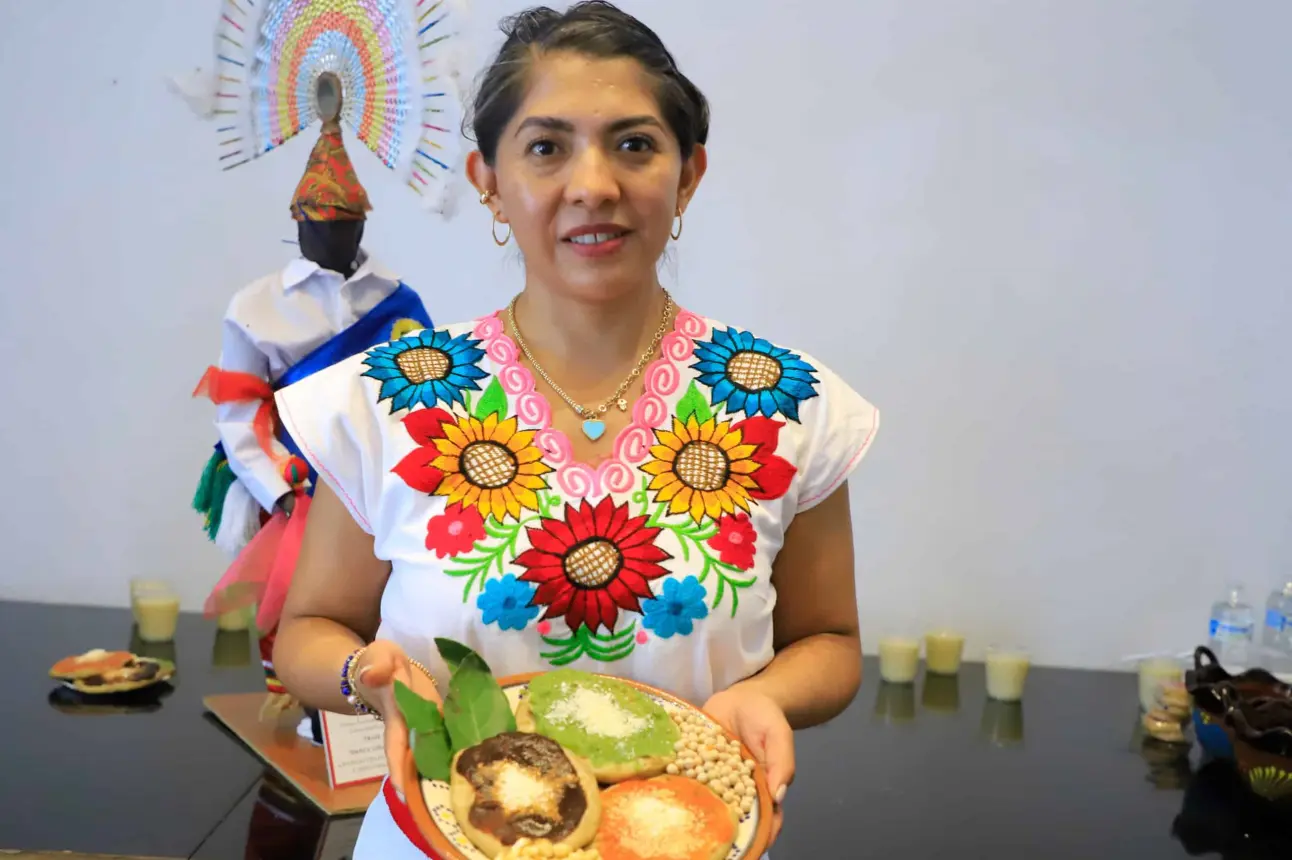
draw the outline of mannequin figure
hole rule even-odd
[[[369,199],[347,156],[338,122],[340,82],[327,72],[320,79],[319,98],[324,124],[290,208],[298,226],[301,254],[282,269],[255,281],[235,294],[224,319],[220,362],[207,370],[193,395],[209,397],[217,406],[216,425],[220,440],[205,470],[193,506],[205,516],[207,533],[234,561],[206,602],[208,617],[257,604],[256,622],[272,709],[279,710],[292,703],[273,673],[271,658],[274,631],[290,579],[316,479],[276,416],[272,393],[348,357],[411,331],[432,326],[418,294],[380,266],[361,245]]]

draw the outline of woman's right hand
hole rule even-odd
[[[381,714],[385,727],[384,744],[390,779],[400,796],[404,798],[403,772],[409,748],[409,731],[395,701],[394,682],[400,681],[422,697],[442,707],[442,698],[430,677],[412,666],[407,655],[399,645],[389,640],[378,639],[369,645],[361,656],[355,675],[361,697]]]

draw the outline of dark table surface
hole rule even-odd
[[[1034,668],[1021,706],[987,701],[981,665],[967,664],[958,678],[923,677],[905,687],[880,684],[876,667],[868,660],[864,687],[850,709],[827,726],[798,733],[798,777],[786,800],[786,830],[772,852],[776,860],[817,857],[1004,858],[1085,858],[1143,860],[1204,856],[1252,859],[1292,857],[1292,823],[1274,818],[1243,794],[1226,765],[1205,764],[1144,741],[1138,729],[1136,681],[1130,674]],[[55,850],[201,860],[349,858],[359,818],[326,819],[284,785],[202,709],[204,695],[264,689],[251,635],[218,633],[213,622],[185,614],[174,644],[149,647],[133,637],[129,611],[0,602],[0,637],[8,688],[0,701],[0,798],[0,849]],[[179,671],[167,696],[141,699],[134,713],[98,713],[68,708],[47,673],[54,660],[95,647],[120,648],[175,660]]]

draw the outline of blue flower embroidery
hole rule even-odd
[[[391,413],[419,404],[432,408],[439,402],[451,407],[455,401],[465,406],[464,389],[481,390],[476,381],[488,375],[477,366],[485,351],[478,348],[480,340],[471,338],[465,333],[452,337],[444,330],[423,330],[369,350],[363,363],[370,368],[362,375],[382,382],[378,401],[391,400]]]
[[[691,367],[699,373],[698,381],[711,389],[711,400],[715,409],[725,402],[728,413],[744,412],[749,418],[761,414],[770,418],[778,412],[797,422],[800,402],[817,396],[816,369],[796,354],[746,332],[728,328],[714,330],[710,341],[696,343],[695,353],[697,360]]]
[[[541,607],[536,605],[531,606],[530,602],[537,589],[534,585],[520,581],[512,574],[508,574],[500,579],[492,579],[485,584],[484,591],[477,598],[476,605],[482,612],[482,620],[486,625],[496,623],[502,630],[522,630],[539,614]]]
[[[706,592],[695,576],[689,576],[680,581],[674,579],[664,580],[661,597],[641,601],[643,616],[643,626],[651,630],[660,638],[669,638],[676,634],[689,635],[693,632],[693,621],[705,618],[709,612],[705,602]]]

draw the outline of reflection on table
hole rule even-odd
[[[1133,674],[1033,668],[1022,703],[988,701],[982,664],[964,664],[959,676],[917,676],[913,684],[880,684],[874,661],[867,660],[863,688],[851,708],[827,725],[796,734],[797,777],[786,801],[786,828],[772,855],[779,858],[854,856],[904,857],[1081,858],[1152,860],[1205,854],[1245,860],[1288,860],[1289,826],[1254,801],[1226,765],[1201,764],[1187,748],[1146,742],[1138,725],[1137,681]],[[214,720],[203,716],[203,695],[258,691],[264,686],[251,633],[217,632],[215,623],[186,614],[174,643],[138,642],[128,611],[0,603],[0,646],[11,660],[3,716],[8,737],[0,749],[0,774],[21,780],[21,790],[7,792],[5,815],[0,816],[0,849],[207,859],[338,860],[350,854],[362,818],[326,818],[259,762]],[[79,698],[47,676],[54,660],[96,647],[121,648],[176,662],[174,683],[111,700]],[[139,810],[147,810],[147,827],[139,827]]]

